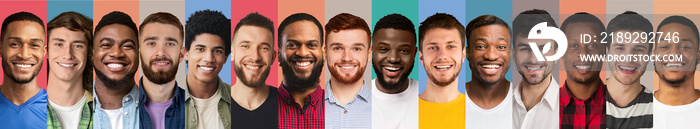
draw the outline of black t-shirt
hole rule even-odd
[[[267,98],[262,105],[255,109],[251,111],[246,109],[242,107],[234,100],[231,104],[231,125],[232,129],[278,129],[278,92],[277,88],[270,86],[269,91]]]

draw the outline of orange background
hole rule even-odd
[[[679,15],[684,16],[696,23],[696,27],[700,21],[700,15],[696,13],[700,12],[699,4],[700,6],[700,1],[692,0],[654,0],[653,6],[654,18],[653,23],[655,31],[661,21],[665,18],[672,15]],[[700,77],[700,73],[696,70],[694,78],[695,82],[694,84],[696,89],[700,89]],[[658,90],[660,81],[658,76],[655,72],[653,77],[654,85],[654,90]],[[689,13],[695,13],[693,14],[687,14]],[[653,65],[651,62],[649,65]]]
[[[600,19],[606,25],[606,19],[604,14],[606,14],[606,1],[604,0],[559,0],[560,4],[559,7],[560,11],[559,20],[559,26],[567,18],[571,15],[580,12],[586,12],[594,15]],[[559,62],[559,66],[560,70],[559,78],[560,82],[559,81],[560,87],[563,86],[567,78],[566,69],[564,66],[564,60],[560,58]],[[603,81],[603,83],[606,83],[606,63],[603,63],[600,75],[600,77]]]
[[[93,24],[93,28],[95,28],[104,15],[105,15],[113,11],[120,11],[130,15],[133,22],[137,24],[137,28],[139,24],[139,1],[137,0],[128,0],[118,1],[100,0],[96,0],[94,1],[93,2],[93,18],[94,16]],[[135,75],[134,79],[138,86],[138,81],[140,77],[138,76],[141,69],[139,65],[139,69]],[[94,77],[95,80],[98,77]],[[92,74],[95,75],[97,74]]]
[[[307,13],[314,16],[321,24],[323,27],[325,24],[325,7],[325,0],[279,0],[278,3],[278,13],[277,17],[279,22],[277,23],[276,27],[279,27],[279,24],[287,17],[293,14],[298,13]],[[279,71],[278,72],[278,84],[281,84],[283,77],[282,68],[278,66]],[[318,85],[325,85],[325,69],[320,76],[320,81]],[[325,63],[323,67],[326,67]],[[322,89],[325,86],[321,86]],[[278,30],[280,28],[275,28]],[[281,55],[278,55],[278,59],[279,57]]]

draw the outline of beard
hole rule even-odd
[[[240,79],[243,84],[249,87],[254,88],[261,86],[265,84],[265,81],[262,80],[267,79],[268,75],[269,77],[270,67],[271,66],[267,66],[265,70],[259,75],[260,77],[256,80],[249,80],[249,78],[246,78],[245,74],[243,70],[242,66],[234,64],[234,70],[237,77],[238,78]]]
[[[152,82],[156,84],[164,84],[174,80],[175,77],[179,66],[177,64],[173,64],[173,60],[164,57],[162,58],[157,58],[152,60],[147,64],[142,64],[143,72],[145,77],[149,79]],[[151,64],[156,61],[167,61],[173,66],[172,69],[168,69],[160,71],[153,71],[150,65]],[[147,62],[145,61],[141,60],[143,61],[141,62]],[[144,57],[140,58],[143,59],[143,58]]]
[[[675,86],[675,85],[679,85],[685,82],[687,77],[686,75],[682,75],[684,76],[679,79],[673,80],[668,79],[664,74],[658,74],[660,79],[665,82]]]
[[[408,80],[408,76],[409,76],[413,69],[414,64],[411,64],[402,75],[399,76],[399,80],[396,82],[387,82],[387,81],[384,77],[382,70],[379,65],[373,65],[374,70],[377,75],[377,81],[380,85],[383,88],[389,91],[396,91],[400,89],[401,89],[401,85],[405,83],[409,83],[405,80]]]
[[[361,68],[358,68],[357,72],[356,72],[348,77],[343,77],[340,72],[337,71],[338,68],[329,66],[329,70],[332,76],[337,79],[340,83],[347,84],[355,82],[361,79],[366,67],[361,67],[359,62],[351,61],[341,61],[343,62],[335,63],[334,67],[335,65],[348,64],[352,64],[356,65]]]
[[[319,82],[320,76],[323,68],[324,60],[322,59],[317,59],[319,60],[313,59],[316,60],[310,75],[308,78],[298,77],[294,72],[292,66],[288,65],[288,61],[281,61],[280,64],[282,68],[283,75],[285,82],[288,85],[285,85],[287,89],[288,90],[296,92],[297,91],[301,91],[313,88],[317,86]],[[290,60],[292,59],[287,59]]]
[[[40,66],[33,70],[32,75],[31,77],[27,78],[22,78],[15,75],[10,72],[12,71],[8,68],[12,68],[11,67],[6,61],[2,61],[2,66],[4,75],[10,77],[10,79],[16,83],[21,84],[25,84],[31,82],[38,74],[40,70],[40,69],[43,65],[43,63],[38,63],[36,64]]]
[[[431,74],[428,74],[428,78],[432,81],[437,85],[443,87],[448,85],[455,81],[458,76],[458,74],[453,74],[453,76],[449,78],[449,79],[445,81],[441,81],[436,78]]]
[[[118,89],[122,89],[128,87],[127,84],[133,83],[134,79],[134,74],[135,76],[136,71],[133,72],[126,75],[121,79],[117,80],[113,80],[108,77],[102,72],[98,69],[94,69],[97,77],[98,77],[108,89],[114,89],[112,90]]]

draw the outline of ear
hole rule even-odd
[[[367,57],[367,62],[371,64],[372,58],[372,56],[373,50],[371,46],[368,50],[368,56],[367,54],[368,59]]]
[[[469,53],[467,47],[463,47],[462,56],[462,64],[464,61],[464,59],[470,57],[468,55]]]
[[[274,63],[274,61],[277,56],[277,51],[273,49],[271,53],[272,59],[271,57],[271,61],[273,61]]]
[[[419,57],[419,59],[423,65],[423,59],[424,61],[422,51],[420,51],[419,53],[418,51]]]
[[[186,50],[183,46],[183,48],[181,48],[179,56],[179,58],[178,62],[183,62],[181,61],[185,58]]]

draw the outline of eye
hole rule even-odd
[[[153,42],[149,42],[145,44],[149,46],[154,46],[156,44]]]
[[[31,44],[30,47],[35,48],[37,48],[41,46],[38,44]]]
[[[385,47],[381,47],[377,50],[379,50],[379,52],[385,52],[389,51],[389,49]]]
[[[176,46],[176,44],[174,43],[168,43],[165,45],[170,46]]]
[[[113,45],[109,44],[105,43],[106,44],[101,44],[101,46],[99,47],[104,48],[108,48],[112,46]]]
[[[309,44],[308,47],[317,47],[319,45],[315,44]]]
[[[447,48],[456,48],[456,46],[452,45],[448,45]]]
[[[196,51],[200,51],[200,52],[205,50],[203,49],[205,48],[195,48]]]
[[[246,48],[246,49],[250,47],[249,45],[243,45],[240,47]]]
[[[212,52],[217,53],[223,53],[223,51],[221,50],[215,50]]]
[[[517,50],[521,51],[530,51],[530,49],[525,47],[523,47]]]
[[[333,47],[332,50],[339,51],[337,50],[342,50],[342,48],[338,47]]]
[[[12,43],[11,42],[10,47],[20,47],[20,44],[18,43]]]
[[[427,48],[430,50],[434,50],[438,48],[434,46],[433,46]]]
[[[266,46],[259,49],[264,50],[266,50],[264,51],[271,50],[269,49],[271,48]]]
[[[54,46],[61,47],[63,46],[63,43],[55,43]]]
[[[363,48],[356,47],[352,49],[355,51],[361,51],[362,49]]]
[[[499,46],[497,47],[499,50],[503,50],[507,48],[504,46]]]
[[[614,49],[618,50],[624,50],[624,48],[620,47],[618,47]]]
[[[296,48],[298,46],[295,44],[291,44],[291,43],[287,45],[287,47],[292,48]]]
[[[577,44],[570,44],[569,47],[572,48],[576,48],[580,46]]]
[[[403,53],[409,53],[409,50],[407,49],[401,49],[400,52]]]
[[[77,48],[84,48],[84,46],[82,45],[75,45],[72,47]]]
[[[647,50],[643,49],[636,49],[637,52],[645,52]]]
[[[485,46],[481,45],[479,45],[475,47],[476,49],[480,50],[481,49],[485,49]]]
[[[690,46],[683,46],[682,49],[692,49],[692,47]]]
[[[594,48],[598,46],[599,45],[593,44],[589,44],[588,47],[590,48]]]
[[[134,49],[134,46],[130,44],[126,44],[128,45],[123,45],[123,48],[128,50],[133,49]]]

